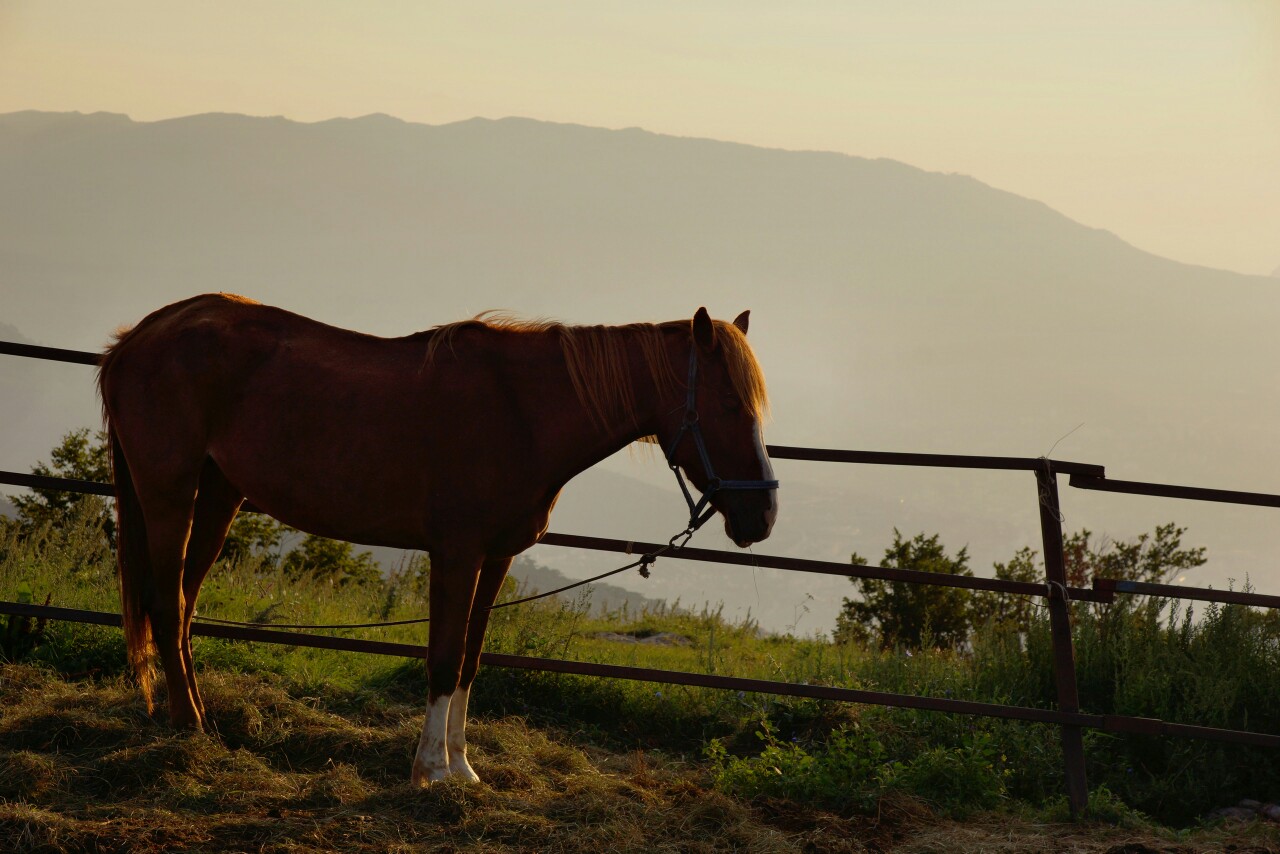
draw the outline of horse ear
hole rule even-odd
[[[705,351],[712,351],[716,344],[714,325],[705,307],[700,307],[695,314],[692,325],[694,339],[698,346]]]
[[[745,310],[737,316],[733,322],[736,327],[745,335],[748,331],[750,310]]]

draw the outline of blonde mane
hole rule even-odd
[[[453,352],[456,335],[463,330],[479,329],[528,334],[552,334],[558,339],[577,398],[601,427],[626,419],[639,427],[630,365],[632,354],[639,353],[659,393],[665,396],[684,386],[687,379],[673,368],[664,339],[664,330],[688,328],[690,321],[676,321],[663,324],[637,323],[618,326],[573,326],[550,320],[525,320],[494,312],[484,312],[472,319],[432,328],[428,339],[424,365],[432,363],[443,346]],[[732,323],[713,321],[734,391],[751,414],[759,420],[768,412],[768,398],[763,373],[744,334]],[[651,436],[641,441],[653,441]]]
[[[716,320],[715,324],[717,341],[724,352],[724,357],[734,392],[741,400],[744,407],[759,421],[765,420],[769,412],[769,401],[764,375],[746,335],[732,323]]]

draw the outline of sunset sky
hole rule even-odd
[[[1085,224],[1113,231],[1138,247],[1185,262],[1266,275],[1280,266],[1280,5],[1272,0],[1085,0],[1056,3],[975,0],[965,3],[920,2],[596,2],[227,2],[223,3],[0,1],[0,110],[113,111],[147,121],[211,111],[283,116],[305,121],[382,112],[424,124],[509,115],[614,128],[636,126],[657,132],[896,159],[930,170],[970,174],[991,185],[1042,201]]]

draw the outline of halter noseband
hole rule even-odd
[[[698,346],[696,342],[691,342],[686,405],[681,427],[665,453],[669,467],[673,471],[690,511],[688,534],[694,532],[713,516],[716,511],[709,503],[717,492],[728,490],[776,490],[779,486],[779,480],[722,480],[715,475],[700,426],[696,405],[697,353]],[[685,435],[691,435],[708,481],[706,490],[696,503],[673,456]]]

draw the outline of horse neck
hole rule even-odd
[[[663,399],[642,357],[634,352],[629,355],[628,370],[635,402],[636,417],[614,416],[603,423],[586,409],[573,388],[567,364],[555,341],[555,361],[557,368],[542,377],[546,394],[539,399],[540,409],[544,414],[540,428],[545,446],[560,448],[564,454],[553,454],[554,480],[564,482],[644,436],[657,433],[662,414],[676,405]]]

